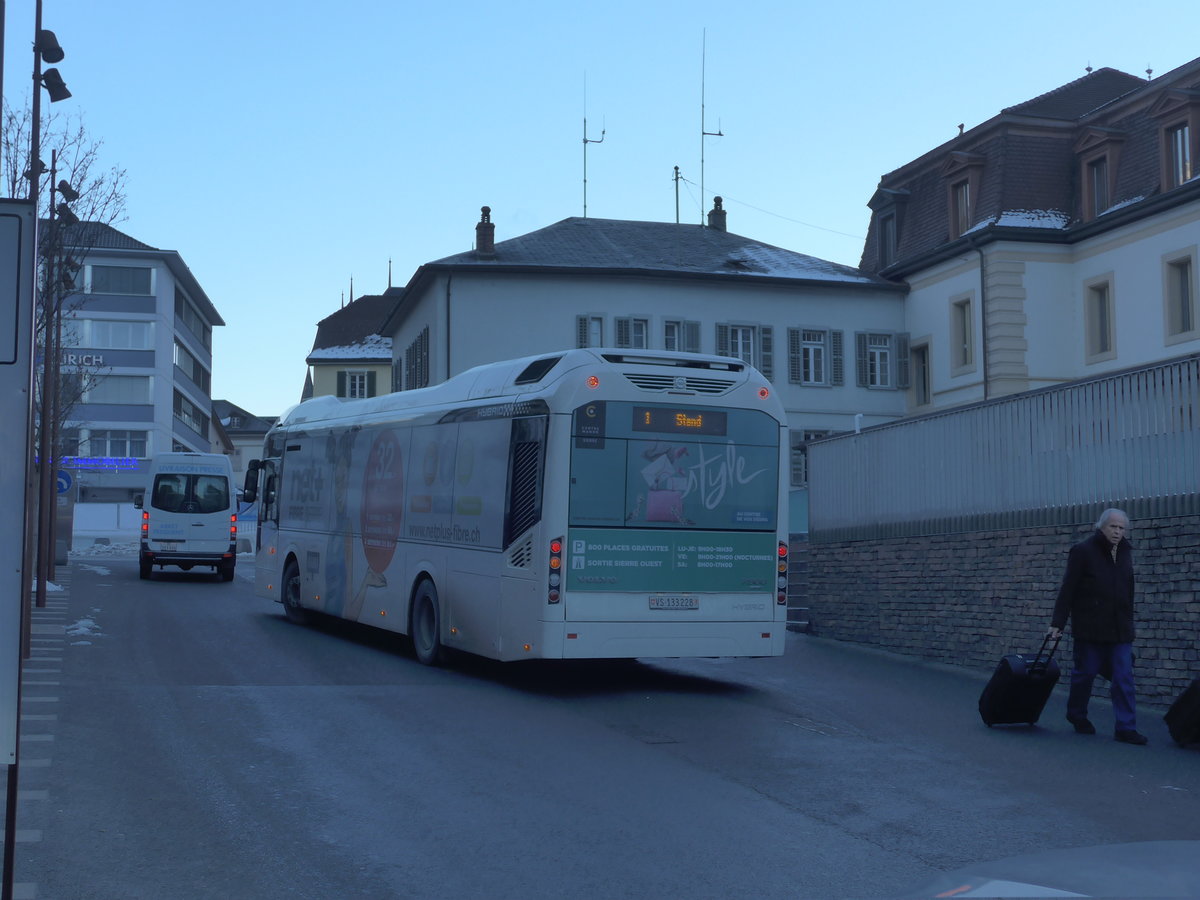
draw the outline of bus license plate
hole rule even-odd
[[[649,608],[653,610],[691,610],[698,609],[699,605],[698,597],[673,595],[667,596],[659,595],[649,597]]]

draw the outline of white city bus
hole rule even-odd
[[[317,397],[291,409],[266,437],[264,459],[251,463],[246,499],[260,498],[256,592],[281,602],[288,617],[300,621],[321,612],[409,635],[419,660],[434,664],[448,647],[495,659],[769,656],[783,653],[786,627],[786,422],[780,402],[761,373],[735,358],[626,349],[575,349],[478,367],[432,387],[357,400]]]

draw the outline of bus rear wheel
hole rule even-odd
[[[285,614],[289,621],[298,624],[307,624],[309,620],[309,612],[300,605],[301,587],[301,581],[297,564],[294,560],[290,560],[285,567],[281,588],[281,599]]]
[[[427,579],[420,583],[413,599],[410,632],[416,657],[423,665],[432,666],[440,664],[443,659],[443,649],[440,637],[441,631],[440,609],[436,589],[431,581]]]

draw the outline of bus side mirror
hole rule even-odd
[[[142,509],[144,501],[144,495],[141,493],[136,493],[133,498],[133,505],[135,509]]]
[[[254,502],[257,497],[258,475],[260,464],[259,460],[251,460],[248,465],[242,495],[242,502],[249,504]]]

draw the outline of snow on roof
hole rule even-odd
[[[1070,218],[1066,213],[1056,210],[1011,210],[1003,212],[998,216],[985,219],[970,229],[966,233],[978,231],[991,226],[1052,229],[1064,229],[1070,224]]]
[[[391,358],[392,338],[376,334],[371,334],[352,344],[319,348],[312,350],[308,356],[308,360],[327,359],[343,360],[348,359]]]

